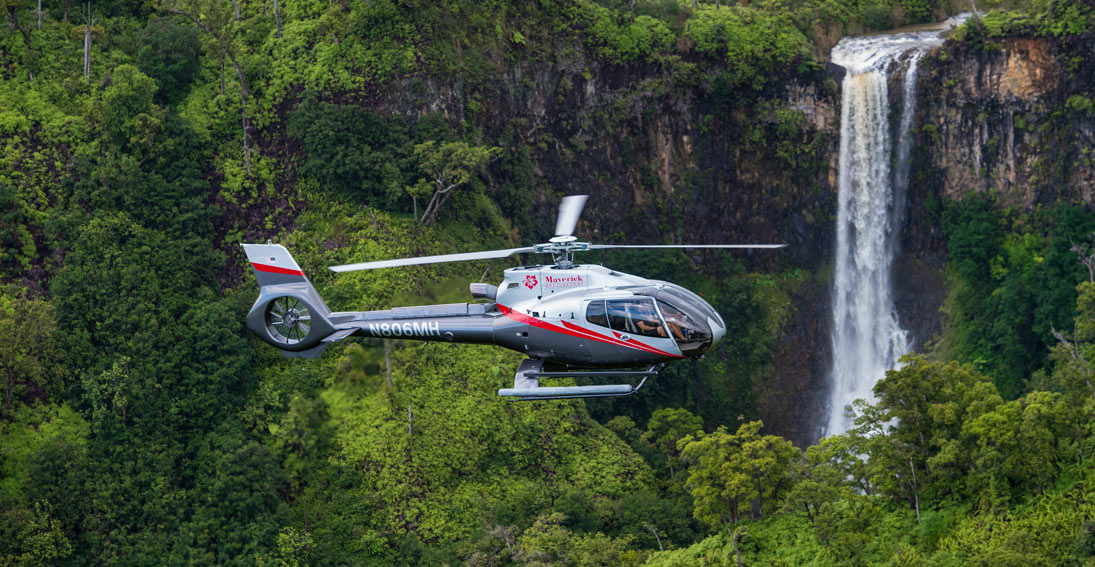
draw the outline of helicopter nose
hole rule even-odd
[[[708,318],[707,321],[712,331],[712,341],[711,346],[713,346],[719,342],[725,335],[726,331],[725,327],[721,325],[717,322],[710,318]]]

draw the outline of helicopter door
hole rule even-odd
[[[637,345],[639,344],[672,354],[679,353],[675,342],[669,337],[665,326],[655,308],[653,300],[649,298],[635,298],[614,300],[596,300],[588,302],[586,310],[586,322],[591,331],[615,340],[611,342],[590,341],[589,346],[591,354],[597,362],[617,364],[633,362],[637,364],[651,360],[651,350]],[[634,343],[639,343],[634,346],[626,346]]]

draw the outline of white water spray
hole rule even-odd
[[[908,180],[912,121],[915,109],[917,64],[926,49],[942,43],[942,32],[965,19],[961,17],[946,21],[943,27],[925,31],[842,39],[832,50],[832,61],[847,70],[842,87],[841,130],[839,163],[837,241],[833,306],[831,392],[826,435],[842,433],[852,425],[844,410],[856,399],[874,400],[872,388],[910,347],[908,333],[899,326],[892,297],[891,272],[904,212],[904,203]],[[896,146],[891,140],[888,83],[891,66],[905,63],[904,88]]]

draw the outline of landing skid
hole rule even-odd
[[[498,396],[524,400],[537,400],[629,396],[638,391],[649,377],[657,375],[663,365],[655,365],[644,371],[636,370],[609,370],[605,371],[589,370],[562,371],[558,372],[543,371],[544,360],[526,359],[520,365],[515,375],[513,388],[498,390]],[[643,377],[638,385],[622,384],[579,386],[557,387],[540,387],[539,380],[543,377]]]

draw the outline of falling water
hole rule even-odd
[[[873,400],[872,388],[910,347],[908,333],[899,326],[892,297],[891,272],[897,249],[908,179],[912,121],[915,109],[916,68],[925,50],[942,42],[942,31],[964,20],[954,17],[939,28],[923,31],[842,39],[832,50],[832,61],[846,69],[842,92],[836,261],[833,304],[831,397],[826,435],[841,433],[851,426],[844,409],[857,399]],[[891,135],[888,85],[890,70],[905,65],[899,129]]]

